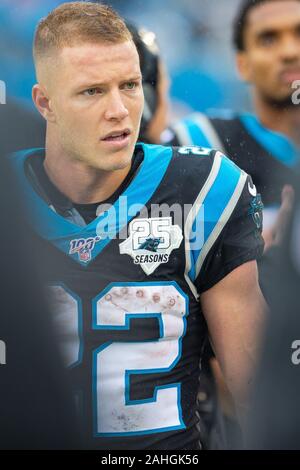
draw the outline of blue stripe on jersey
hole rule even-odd
[[[294,167],[299,161],[299,152],[290,140],[284,135],[266,128],[259,121],[256,116],[249,114],[240,114],[240,119],[250,135],[251,135],[270,153],[279,161],[289,167]]]
[[[195,219],[192,226],[192,233],[195,234],[200,219],[204,223],[204,234],[202,246],[197,249],[191,250],[191,268],[188,274],[189,278],[194,282],[196,277],[196,265],[204,245],[217,225],[222,215],[235,191],[241,175],[241,170],[231,161],[227,157],[222,156],[220,168],[210,189],[204,199],[201,207],[196,215]]]
[[[16,171],[16,175],[18,179],[19,186],[24,195],[24,203],[28,211],[29,221],[43,238],[51,240],[57,237],[75,237],[79,232],[78,227],[57,214],[49,208],[48,204],[36,193],[25,174],[25,163],[28,157],[39,154],[44,153],[44,149],[29,149],[31,150],[21,151],[14,154],[10,157],[10,162]]]
[[[196,123],[191,119],[186,118],[182,120],[181,124],[185,126],[190,136],[193,145],[212,148],[213,146],[201,128],[198,123]]]
[[[84,266],[86,266],[107,246],[111,239],[107,234],[115,237],[141,209],[141,206],[145,206],[155,192],[166,172],[172,157],[172,148],[153,145],[147,145],[139,143],[138,146],[142,146],[144,153],[144,159],[136,175],[122,195],[106,213],[102,214],[85,227],[81,227],[65,219],[50,208],[47,204],[34,190],[24,173],[25,160],[31,155],[35,154],[41,149],[35,149],[19,152],[12,157],[12,161],[17,172],[20,186],[24,192],[26,205],[28,209],[28,216],[35,229],[41,237],[49,241],[62,251]],[[69,254],[71,240],[94,238],[104,235],[103,239],[96,242],[91,254],[91,259],[87,261],[81,261],[77,253]]]

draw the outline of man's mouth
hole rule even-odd
[[[108,134],[103,138],[101,140],[108,142],[115,142],[122,141],[128,137],[130,133],[129,129],[123,129],[125,130],[115,131]]]
[[[296,68],[294,69],[288,69],[281,72],[280,77],[282,81],[286,84],[292,84],[294,81],[299,80],[300,80],[300,68]]]

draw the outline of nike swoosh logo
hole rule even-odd
[[[253,197],[257,196],[257,190],[255,185],[253,184],[251,187],[250,182],[248,182],[248,188],[249,192]]]

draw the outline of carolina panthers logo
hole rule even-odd
[[[260,229],[262,226],[262,219],[263,221],[262,211],[264,207],[260,194],[257,194],[252,200],[250,204],[249,214],[252,215],[253,220],[257,228]]]
[[[159,238],[148,238],[140,245],[139,249],[143,250],[147,250],[153,252],[157,252],[158,247],[161,242],[161,239]]]

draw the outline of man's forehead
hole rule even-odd
[[[300,22],[300,1],[294,0],[270,0],[255,7],[250,11],[247,20],[247,29],[254,31],[259,31],[264,29],[275,28],[273,27],[283,28],[290,25],[291,26]]]
[[[67,65],[76,68],[94,67],[103,66],[104,64],[112,66],[115,63],[121,62],[125,63],[129,62],[133,64],[139,64],[139,57],[135,46],[132,40],[115,44],[102,44],[86,43],[76,46],[63,48],[60,54],[60,59]]]

